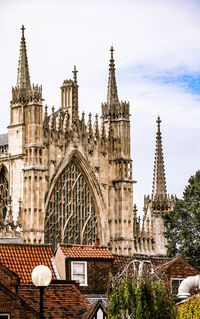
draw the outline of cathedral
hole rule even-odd
[[[93,124],[91,112],[85,119],[85,113],[79,114],[77,70],[75,66],[73,72],[73,79],[64,80],[61,89],[61,99],[60,106],[55,110],[53,106],[49,112],[47,105],[43,107],[42,86],[31,84],[30,79],[24,29],[22,25],[22,33],[16,86],[12,88],[12,96],[10,104],[10,122],[8,126],[8,133],[0,135],[0,239],[19,238],[24,243],[51,243],[55,249],[58,243],[87,244],[92,240],[99,239],[101,244],[107,246],[113,254],[124,255],[143,254],[162,255],[166,253],[162,212],[172,210],[174,203],[174,196],[167,195],[160,125],[161,119],[157,118],[157,128],[153,188],[151,196],[145,196],[144,203],[144,215],[141,220],[137,215],[137,209],[133,202],[132,161],[130,151],[130,106],[128,102],[119,101],[115,73],[114,49],[110,48],[110,59],[107,92],[107,100],[101,106],[101,116],[96,115]]]

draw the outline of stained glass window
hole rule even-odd
[[[97,238],[97,224],[95,208],[93,195],[85,176],[74,162],[72,162],[66,166],[60,175],[51,194],[47,207],[45,218],[45,242],[53,244],[54,249],[58,243],[85,244],[88,244],[90,240]]]
[[[0,204],[2,209],[3,215],[3,219],[7,218],[6,217],[7,210],[8,204],[8,181],[6,175],[6,171],[4,167],[2,167],[0,171]]]

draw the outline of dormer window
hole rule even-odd
[[[81,287],[82,286],[87,286],[87,262],[85,261],[71,261],[71,280],[74,280],[79,281]]]

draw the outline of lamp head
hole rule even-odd
[[[37,287],[45,287],[49,285],[51,281],[52,277],[52,275],[51,271],[48,266],[43,265],[39,265],[34,268],[32,272],[32,280],[33,284]]]

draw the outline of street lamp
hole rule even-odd
[[[50,284],[52,276],[51,270],[47,266],[43,265],[39,265],[34,268],[32,272],[32,281],[34,285],[40,289],[40,319],[43,319],[43,298],[44,288],[48,286]]]

